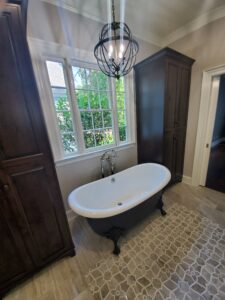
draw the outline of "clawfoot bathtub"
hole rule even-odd
[[[73,211],[82,216],[87,218],[88,222],[94,231],[101,235],[111,239],[114,243],[114,254],[118,255],[120,251],[118,244],[119,237],[127,230],[133,226],[139,221],[146,217],[150,212],[156,208],[160,209],[162,215],[166,214],[163,208],[162,193],[162,189],[169,183],[171,176],[170,171],[165,167],[159,164],[147,163],[132,167],[116,174],[82,186],[72,191],[68,198],[69,205]]]

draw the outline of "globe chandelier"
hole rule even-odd
[[[114,0],[112,0],[112,22],[104,25],[99,36],[99,40],[94,49],[94,54],[97,61],[99,67],[102,72],[108,76],[118,79],[122,76],[124,76],[130,72],[136,60],[136,56],[138,52],[139,48],[137,41],[133,39],[132,34],[129,28],[126,23],[122,22],[115,22],[115,7]]]

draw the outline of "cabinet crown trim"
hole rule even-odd
[[[134,68],[136,70],[146,64],[149,64],[155,60],[157,60],[161,58],[170,58],[175,59],[181,61],[186,64],[190,66],[192,66],[195,61],[195,60],[175,50],[168,47],[165,47],[156,53],[145,59],[141,62],[135,65]]]

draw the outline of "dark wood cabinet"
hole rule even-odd
[[[45,126],[26,39],[24,19],[26,15],[22,9],[23,1],[8,1],[8,3],[0,4],[0,26],[1,30],[0,47],[1,58],[0,63],[0,194],[0,236],[1,240],[0,253],[0,297],[17,283],[56,259],[69,255],[74,255],[74,246],[71,238],[57,178],[52,155]]]
[[[188,108],[190,84],[191,72],[191,67],[194,62],[194,60],[169,48],[165,48],[136,65],[135,68],[136,94],[137,124],[138,160],[139,163],[152,162],[163,164],[170,169],[172,176],[171,183],[182,181],[184,155]]]

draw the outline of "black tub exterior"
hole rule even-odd
[[[95,232],[110,239],[114,242],[114,249],[113,253],[117,256],[120,252],[120,249],[118,245],[118,241],[121,235],[134,226],[139,222],[148,216],[151,212],[157,208],[160,209],[162,215],[165,215],[167,213],[163,210],[162,191],[160,191],[148,199],[144,201],[138,205],[126,211],[114,216],[110,217],[94,219],[90,218],[87,218],[88,223]]]

